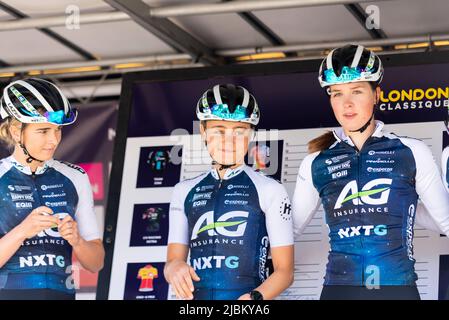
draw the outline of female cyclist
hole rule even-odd
[[[3,121],[0,127],[0,138],[12,148],[12,155],[0,161],[0,194],[2,198],[0,206],[0,299],[75,299],[75,293],[72,271],[72,251],[84,268],[92,272],[98,272],[103,267],[104,251],[98,229],[94,212],[92,191],[87,174],[80,167],[52,159],[61,139],[61,127],[74,123],[77,117],[77,110],[72,108],[63,93],[53,84],[45,80],[33,79],[13,81],[4,89],[0,109]]]
[[[429,149],[422,141],[385,132],[383,123],[374,119],[375,107],[379,100],[380,90],[379,84],[384,73],[380,58],[373,52],[359,45],[348,45],[331,51],[321,64],[319,75],[320,85],[326,89],[335,116],[341,127],[309,142],[309,153],[302,162],[299,171],[293,201],[294,227],[296,233],[301,233],[310,221],[320,201],[323,205],[329,233],[330,249],[321,299],[420,299],[416,284],[417,276],[414,269],[413,246],[413,230],[418,198],[423,202],[430,216],[424,215],[425,224],[436,226],[449,236],[449,199],[442,183],[438,168]],[[420,219],[421,212],[416,217]]]
[[[258,124],[260,115],[256,99],[245,88],[229,84],[215,86],[204,93],[197,103],[197,116],[200,121],[201,134],[213,162],[211,170],[195,178],[180,182],[175,187],[170,207],[169,234],[167,261],[164,272],[166,278],[179,298],[188,299],[215,300],[231,299],[254,300],[273,299],[289,287],[293,280],[293,237],[289,198],[283,186],[279,182],[256,171],[244,163],[253,129]],[[269,275],[267,261],[271,252],[274,271]],[[190,251],[190,265],[186,262]]]

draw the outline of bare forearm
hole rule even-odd
[[[172,265],[175,265],[180,262],[186,262],[188,255],[188,248],[186,245],[177,243],[170,243],[168,245],[166,263],[164,269],[164,275],[166,279],[169,278],[167,274],[170,270]]]
[[[75,252],[76,257],[83,267],[89,271],[94,273],[100,271],[103,267],[104,261],[104,257],[105,253],[102,244],[99,242],[86,241],[83,239],[81,239],[79,244],[73,248],[74,254]]]
[[[258,287],[255,290],[259,291],[263,296],[265,300],[270,300],[275,298],[279,295],[292,284],[293,280],[293,271],[289,270],[285,270],[279,269],[281,270],[276,270]]]
[[[0,239],[0,268],[4,266],[17,251],[25,240],[26,238],[24,234],[19,227],[16,227],[13,229]]]

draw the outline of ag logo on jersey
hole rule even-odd
[[[390,187],[392,183],[392,179],[380,178],[381,179],[376,179],[369,182],[364,185],[360,192],[356,180],[352,180],[347,184],[345,186],[341,192],[336,202],[334,209],[340,209],[344,203],[352,200],[352,203],[355,205],[367,204],[372,205],[382,205],[387,203],[390,191]]]
[[[200,234],[204,232],[207,232],[209,236],[221,235],[229,237],[238,237],[243,236],[247,225],[247,220],[249,213],[244,211],[232,211],[225,214],[218,218],[216,222],[214,220],[214,211],[208,211],[201,216],[196,222],[192,232],[191,240],[197,239]]]

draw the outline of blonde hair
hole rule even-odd
[[[8,148],[12,148],[15,146],[16,142],[13,137],[10,130],[12,126],[20,126],[21,124],[19,121],[12,117],[8,117],[7,119],[3,120],[0,124],[0,141],[4,142]]]
[[[4,120],[0,123],[0,141],[4,142],[5,143],[7,147],[12,149],[17,143],[12,136],[10,130],[12,126],[21,127],[24,131],[25,127],[26,129],[27,123],[22,123],[15,118],[11,116],[10,116]],[[37,106],[36,111],[43,115],[46,111],[44,107],[38,107]]]

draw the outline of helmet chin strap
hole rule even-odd
[[[25,145],[22,141],[23,141],[23,127],[22,125],[21,132],[21,133],[19,145],[22,149],[23,153],[27,156],[28,156],[26,160],[27,163],[31,163],[34,161],[36,161],[42,163],[44,162],[44,160],[40,160],[32,156],[27,149]]]
[[[360,128],[356,130],[351,130],[348,132],[358,132],[362,133],[367,129],[371,122],[374,116],[374,110],[371,116],[367,122]]]
[[[232,167],[236,165],[235,163],[233,164],[226,165],[224,164],[218,163],[217,161],[213,160],[212,163],[212,165],[218,165],[216,164],[220,165],[219,170],[220,171],[231,168]]]

